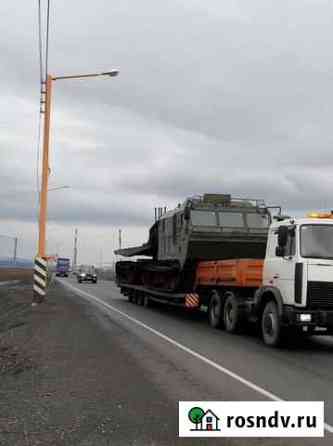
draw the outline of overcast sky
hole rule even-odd
[[[263,198],[270,204],[282,204],[287,210],[298,213],[333,206],[333,149],[332,117],[333,113],[333,3],[329,0],[140,0],[95,0],[91,2],[75,0],[53,0],[51,10],[50,54],[49,71],[54,75],[92,72],[120,68],[119,78],[64,81],[54,83],[50,186],[68,185],[72,188],[50,193],[49,214],[48,251],[71,256],[73,230],[80,229],[80,262],[111,262],[116,230],[123,228],[124,246],[145,241],[155,205],[172,207],[187,196],[207,192],[217,192]],[[34,255],[36,230],[36,147],[39,100],[39,78],[37,32],[37,0],[15,3],[4,0],[0,2],[0,108],[0,184],[1,206],[0,234],[20,237],[20,255]]]

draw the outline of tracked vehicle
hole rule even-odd
[[[205,260],[217,260],[242,258],[259,259],[265,256],[268,229],[271,222],[271,215],[269,209],[262,200],[234,198],[226,194],[205,194],[202,196],[189,198],[173,210],[166,212],[159,216],[150,229],[148,241],[141,246],[117,250],[115,253],[124,257],[145,256],[145,259],[134,261],[118,261],[116,267],[117,280],[119,284],[127,284],[143,286],[153,289],[171,292],[189,292],[194,289],[195,273],[198,262]]]

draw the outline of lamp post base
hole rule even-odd
[[[45,299],[47,286],[47,280],[48,274],[47,265],[47,261],[45,258],[36,256],[35,261],[33,280],[33,299],[32,304],[35,305],[42,303]]]

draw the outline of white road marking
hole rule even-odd
[[[115,312],[127,319],[159,337],[164,340],[205,363],[228,376],[229,376],[249,388],[273,401],[283,401],[285,400],[235,373],[229,369],[224,367],[180,343],[166,335],[122,311],[91,294],[81,290],[66,282],[59,282],[62,284],[88,300],[92,300],[110,311]],[[326,423],[324,425],[326,431],[333,433],[333,426]]]

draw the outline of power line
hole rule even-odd
[[[43,50],[42,39],[42,22],[41,24],[42,19],[41,4],[41,0],[38,0],[38,37],[39,43],[38,41],[39,49],[39,58],[40,78],[40,82],[41,86],[44,79],[43,78],[43,58],[42,54]]]
[[[38,122],[37,148],[36,161],[36,175],[37,199],[39,204],[40,190],[40,159],[41,137],[42,116],[43,112],[43,105],[45,101],[45,84],[48,71],[49,50],[50,10],[50,0],[47,0],[46,23],[45,48],[45,53],[43,58],[43,37],[42,14],[42,7],[41,0],[38,0],[38,39],[39,61],[40,83],[40,110]]]
[[[43,84],[44,80],[43,65],[43,50],[42,27],[42,15],[41,0],[38,0],[38,42],[39,64],[40,86],[40,107],[38,121],[37,139],[36,156],[36,181],[37,203],[39,203],[40,188],[39,171],[40,157],[41,135],[42,112],[43,100]]]
[[[50,12],[50,0],[48,0],[47,5],[47,17],[46,36],[46,46],[45,65],[45,79],[48,73],[48,67],[49,49],[49,38]]]

